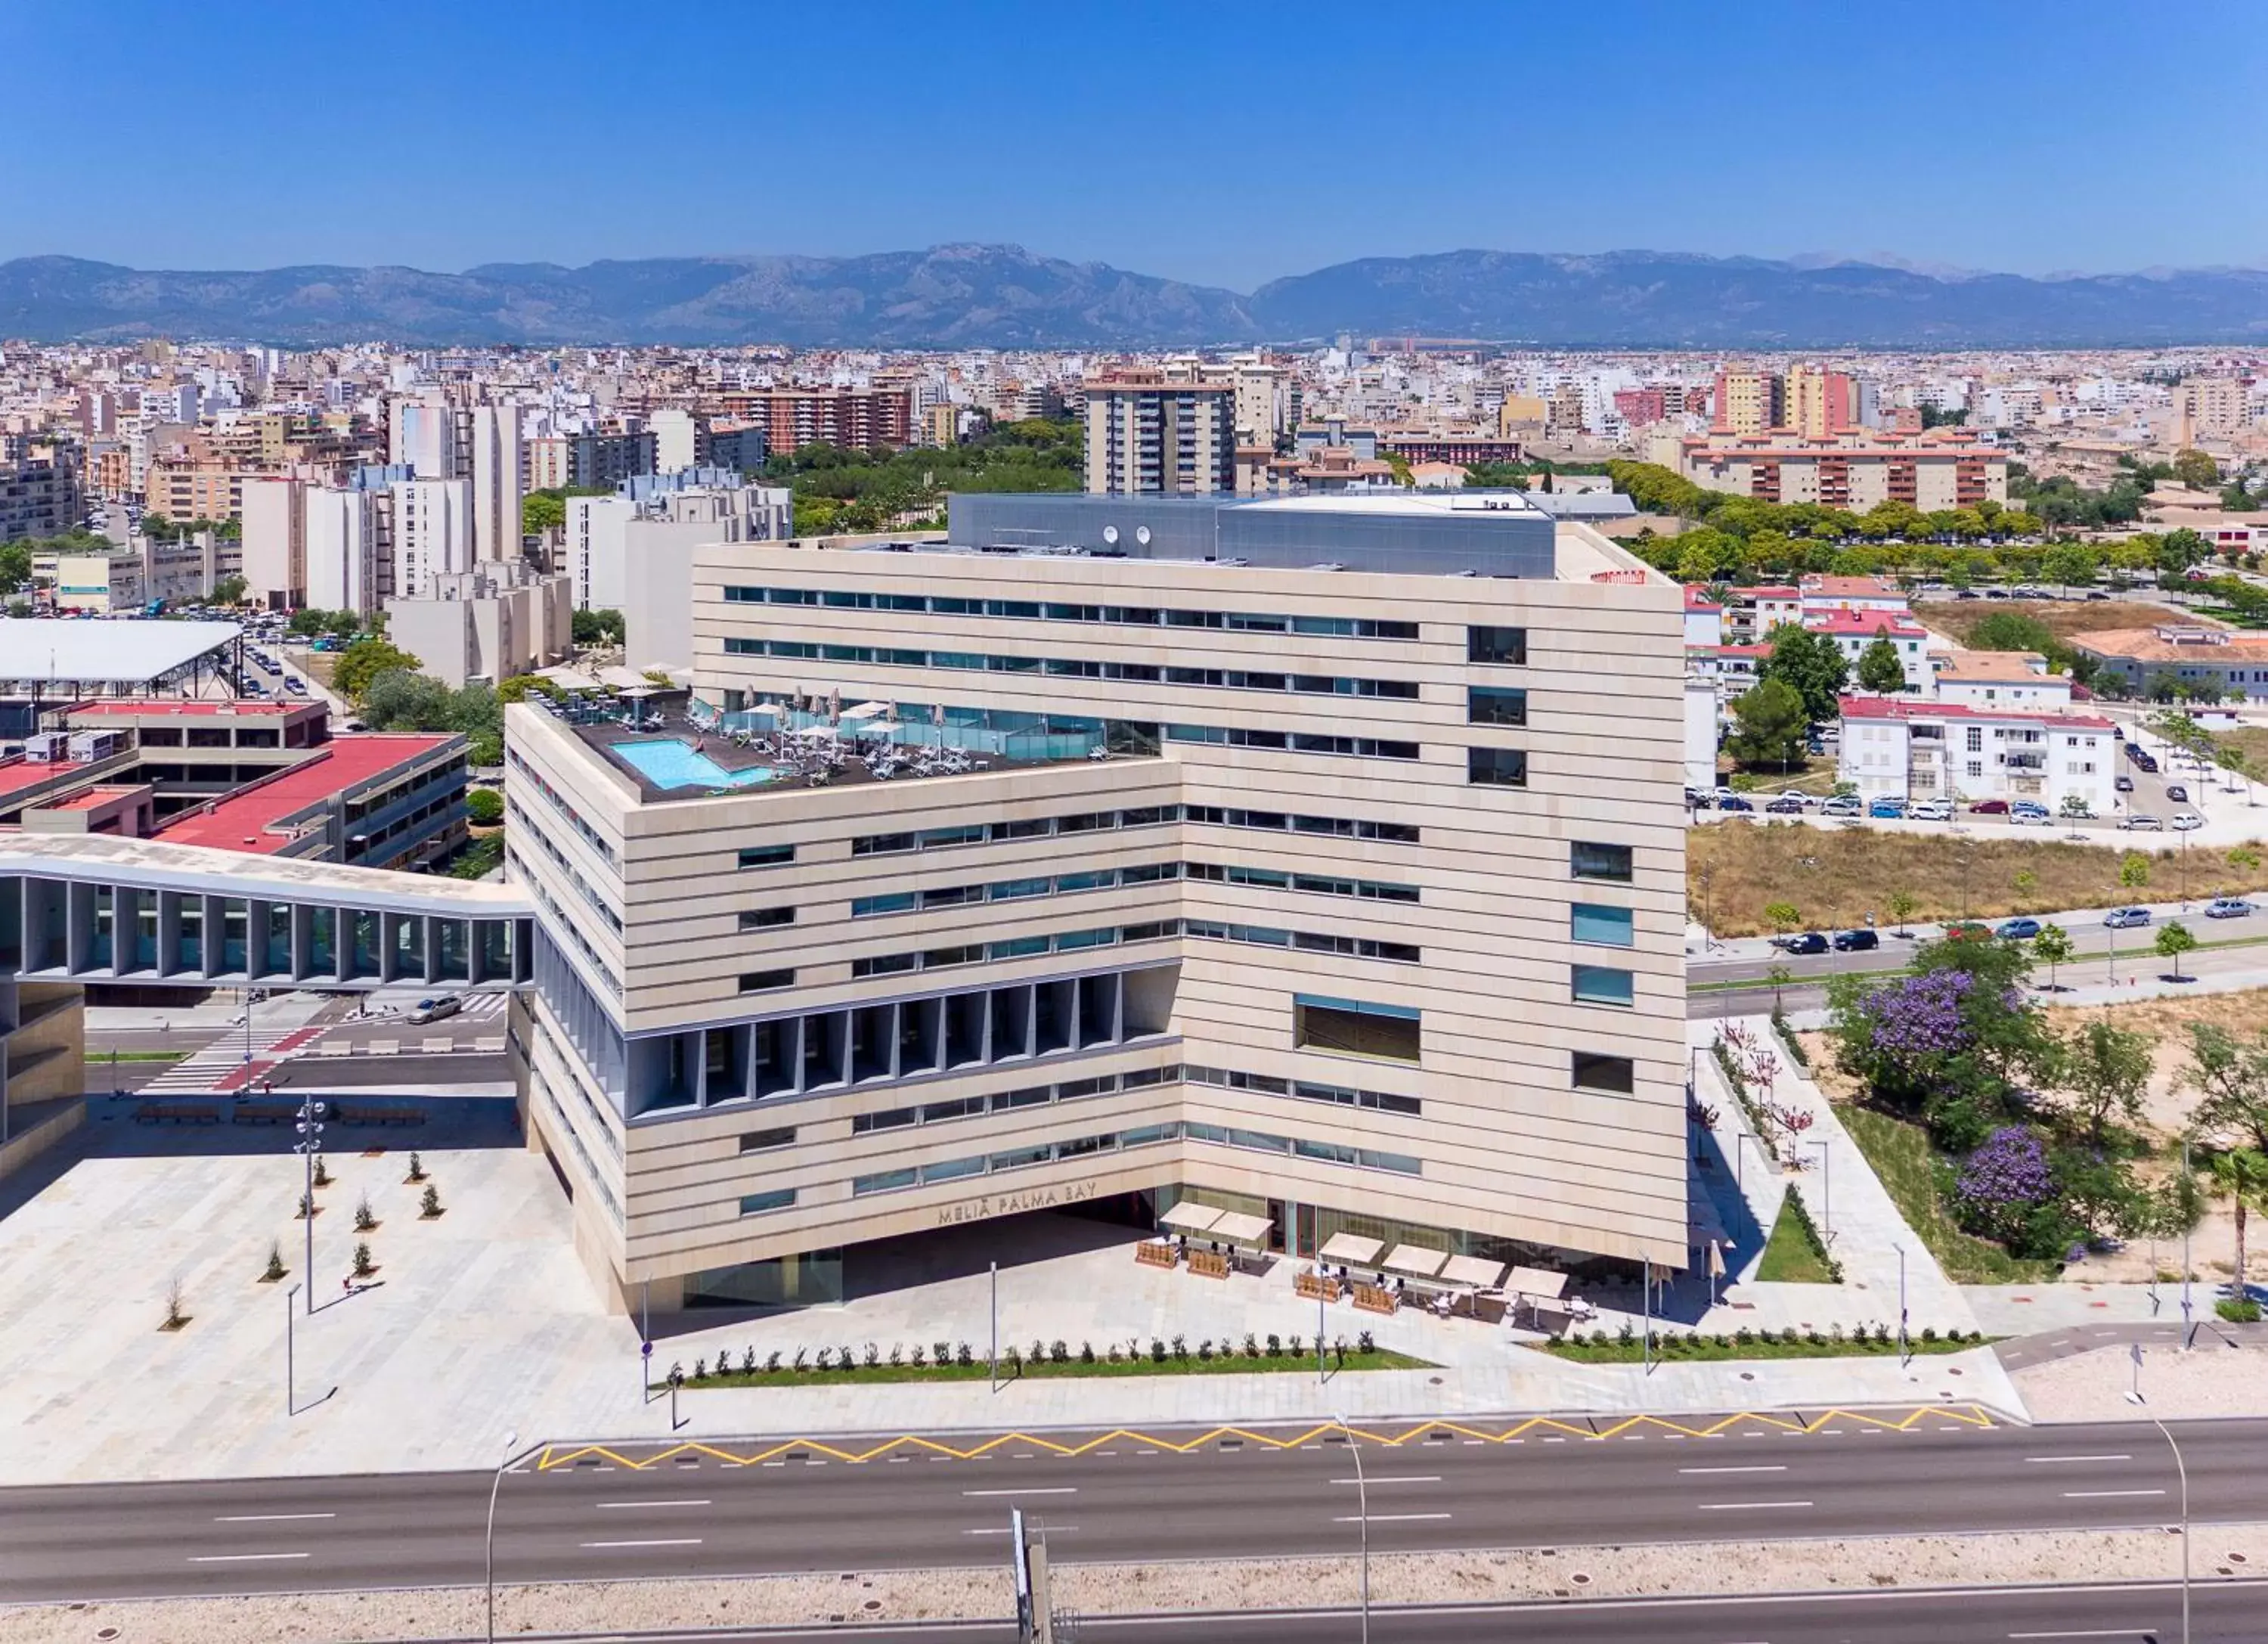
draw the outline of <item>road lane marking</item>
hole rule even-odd
[[[2143,1497],[2163,1497],[2168,1493],[2165,1489],[2154,1489],[2109,1490],[2098,1491],[2068,1491],[2062,1493],[2066,1499],[2094,1499]]]
[[[1426,1484],[1441,1482],[1441,1475],[1427,1476],[1390,1476],[1368,1478],[1366,1482],[1370,1484],[1389,1485],[1397,1484]],[[1336,1485],[1360,1485],[1366,1482],[1362,1478],[1351,1477],[1333,1478],[1330,1482]]]
[[[2127,1462],[2133,1458],[2130,1454],[2026,1456],[2025,1463],[2031,1464],[2050,1464],[2080,1463]]]
[[[1698,1504],[1698,1510],[1751,1510],[1811,1508],[1815,1504],[1809,1500],[1782,1500],[1778,1501],[1754,1501],[1710,1504]]]
[[[1079,1493],[1077,1486],[1063,1486],[1050,1487],[1027,1486],[980,1490],[967,1490],[961,1493],[966,1497],[1027,1496],[1035,1495],[1066,1495]]]
[[[713,1505],[709,1499],[687,1499],[666,1500],[642,1500],[604,1502],[594,1504],[597,1510],[660,1508],[699,1508]]]
[[[190,1562],[227,1562],[303,1559],[311,1557],[310,1552],[276,1552],[227,1555],[205,1555],[190,1558]]]
[[[2007,1636],[2011,1640],[2044,1640],[2110,1638],[2132,1640],[2139,1636],[2154,1636],[2132,1627],[2114,1629],[2030,1632],[2012,1633]]]
[[[610,1549],[698,1545],[703,1544],[701,1538],[678,1538],[673,1539],[630,1540],[588,1542],[579,1544],[583,1549]]]
[[[964,1530],[961,1533],[967,1536],[989,1536],[1007,1535],[1012,1533],[1012,1526],[977,1528]],[[1079,1527],[1073,1525],[1061,1524],[1050,1522],[1046,1527],[1047,1533],[1051,1536],[1076,1531]]]
[[[1677,1470],[1682,1474],[1698,1475],[1729,1474],[1776,1473],[1789,1471],[1785,1464],[1757,1464],[1754,1465],[1736,1465],[1683,1467]]]
[[[227,1523],[285,1522],[334,1519],[338,1515],[334,1512],[309,1512],[307,1513],[255,1515],[217,1516],[213,1522]]]
[[[1448,1513],[1440,1513],[1377,1515],[1367,1515],[1367,1522],[1375,1523],[1385,1522],[1447,1520],[1453,1515]],[[1366,1522],[1363,1515],[1335,1517],[1331,1522],[1340,1523]]]

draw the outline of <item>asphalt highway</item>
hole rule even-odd
[[[689,1454],[634,1466],[669,1448],[653,1443],[540,1470],[526,1457],[503,1480],[495,1543],[498,1579],[517,1581],[969,1565],[1003,1555],[1012,1506],[1044,1522],[1057,1561],[1256,1557],[1351,1547],[1361,1530],[1366,1480],[1370,1545],[1380,1552],[2075,1527],[2161,1526],[2179,1516],[2176,1471],[2165,1440],[2149,1424],[1980,1428],[1931,1414],[1901,1433],[1838,1416],[1802,1434],[1750,1420],[1705,1439],[1650,1430],[1598,1439],[1538,1432],[1499,1444],[1454,1434],[1361,1449],[1314,1438],[1288,1449],[1227,1438],[1184,1454],[1121,1435],[1073,1457],[1017,1440],[967,1460],[903,1444],[869,1462],[847,1462],[799,1447],[751,1466]],[[0,1602],[467,1583],[481,1581],[490,1474],[454,1473],[27,1488],[0,1492]],[[2268,1518],[2268,1420],[2182,1427],[2193,1520],[2204,1523]]]

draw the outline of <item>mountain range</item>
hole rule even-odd
[[[0,262],[0,338],[121,342],[155,335],[299,346],[378,339],[411,345],[744,343],[920,349],[1054,347],[1108,349],[1318,340],[1342,333],[1569,347],[1954,349],[1986,346],[2103,347],[2268,341],[2268,270],[2216,269],[2039,278],[1821,255],[1782,261],[1638,251],[1575,255],[1473,250],[1353,261],[1267,283],[1248,295],[997,245],[943,245],[923,250],[833,257],[763,255],[485,265],[451,275],[397,267],[302,266],[257,271],[144,270],[58,255]]]

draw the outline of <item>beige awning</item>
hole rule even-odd
[[[1216,1207],[1201,1205],[1191,1201],[1182,1201],[1159,1217],[1159,1226],[1168,1230],[1187,1234],[1201,1233],[1210,1229],[1225,1213]]]
[[[1497,1286],[1505,1271],[1505,1264],[1471,1256],[1454,1256],[1443,1265],[1438,1276],[1445,1281],[1477,1289],[1490,1289]]]
[[[1447,1252],[1405,1244],[1397,1246],[1388,1256],[1383,1265],[1388,1271],[1412,1276],[1430,1278],[1437,1274],[1448,1258]]]
[[[1568,1277],[1560,1272],[1522,1266],[1513,1268],[1505,1282],[1505,1287],[1518,1294],[1539,1300],[1555,1299],[1564,1294]]]
[[[1237,1212],[1224,1212],[1205,1231],[1208,1235],[1242,1244],[1256,1244],[1263,1241],[1273,1225],[1268,1218]]]
[[[1366,1267],[1373,1265],[1384,1247],[1381,1241],[1347,1232],[1342,1232],[1333,1235],[1318,1251],[1318,1259],[1325,1262]]]

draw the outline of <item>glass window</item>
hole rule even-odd
[[[1422,1018],[1417,1009],[1297,994],[1294,1003],[1294,1045],[1339,1053],[1412,1062],[1420,1060]]]
[[[910,1126],[917,1123],[919,1109],[908,1107],[854,1116],[852,1119],[852,1132],[854,1135]]]
[[[853,899],[851,911],[853,918],[871,917],[913,910],[917,903],[916,893],[900,892]]]
[[[737,866],[742,869],[793,862],[797,847],[792,844],[774,844],[756,847],[745,847],[739,850]]]
[[[791,925],[795,921],[796,910],[793,907],[742,910],[739,916],[739,928],[743,932]]]
[[[793,1206],[797,1198],[797,1191],[792,1187],[768,1191],[744,1196],[740,1200],[740,1214],[746,1216],[775,1211]]]
[[[1631,909],[1576,902],[1571,907],[1571,939],[1575,942],[1624,947],[1634,946],[1634,916]]]
[[[912,1167],[853,1177],[852,1186],[854,1197],[910,1187],[916,1184],[918,1174]]]
[[[742,1133],[740,1139],[739,1150],[742,1153],[769,1150],[793,1145],[798,1132],[792,1127],[784,1127]]]
[[[1526,630],[1522,628],[1494,626],[1470,626],[1468,630],[1468,661],[1477,664],[1522,665],[1526,662]]]
[[[1593,965],[1578,964],[1571,967],[1571,992],[1575,1002],[1628,1007],[1634,1004],[1634,977],[1629,969]]]
[[[1632,1058],[1578,1051],[1571,1053],[1572,1085],[1578,1089],[1627,1095],[1634,1091],[1634,1063]]]
[[[793,985],[797,973],[792,967],[742,974],[739,977],[739,992],[744,993],[777,989]]]
[[[909,851],[917,848],[917,837],[914,833],[909,832],[853,837],[850,854],[858,856]]]
[[[1469,782],[1476,785],[1527,786],[1527,755],[1521,750],[1491,748],[1469,748]]]
[[[1527,724],[1526,691],[1521,689],[1472,687],[1468,691],[1468,723],[1522,726]]]
[[[1571,842],[1571,874],[1576,879],[1630,884],[1633,876],[1632,850],[1629,845],[1577,841]]]

